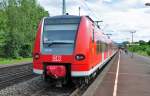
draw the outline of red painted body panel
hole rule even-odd
[[[106,50],[104,53],[104,59],[108,58],[107,57],[107,53],[108,54]]]
[[[85,60],[79,61],[78,61],[74,59],[72,66],[72,70],[75,71],[79,71],[77,70],[84,71],[89,70],[90,68],[90,52],[89,54],[90,50],[90,46],[91,48],[90,43],[90,38],[91,40],[90,35],[90,33],[88,29],[89,23],[89,21],[85,19],[88,19],[84,17],[81,19],[80,25],[78,31],[77,37],[76,39],[76,43],[75,47],[76,45],[74,52],[74,56],[77,54],[81,54],[85,55]]]
[[[40,53],[40,42],[42,29],[42,21],[41,21],[38,27],[38,30],[36,36],[34,45],[33,56],[37,53],[41,54]],[[42,63],[41,58],[37,59],[34,59],[33,57],[33,68],[38,69],[42,69],[43,67],[42,68]]]

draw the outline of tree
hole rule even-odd
[[[139,44],[141,45],[145,45],[147,43],[143,40],[139,40]]]
[[[31,52],[33,47],[33,43],[35,36],[37,28],[39,22],[44,16],[48,16],[48,12],[44,10],[41,6],[37,4],[36,0],[2,0],[2,3],[0,4],[4,5],[0,10],[0,49],[2,49],[0,52],[7,57],[11,57],[15,58],[19,56],[21,56],[26,57],[31,56]],[[2,56],[1,53],[0,56]]]
[[[150,40],[146,43],[148,43],[149,46],[150,44]]]

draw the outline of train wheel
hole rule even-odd
[[[61,81],[59,80],[57,80],[56,83],[56,87],[60,88],[64,86],[63,85]]]
[[[85,78],[85,83],[88,84],[89,84],[89,78],[87,78],[89,77]]]
[[[47,76],[43,74],[43,76],[42,76],[45,82],[48,82],[48,76]]]
[[[43,74],[43,78],[45,82],[48,82],[48,76],[46,70],[44,70]]]

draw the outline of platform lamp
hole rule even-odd
[[[79,12],[79,17],[81,14],[81,7],[79,6],[78,8]]]
[[[136,34],[136,30],[131,31],[130,32],[132,35],[132,45],[131,43],[132,47],[132,51],[131,58],[133,58],[133,36],[135,32]]]

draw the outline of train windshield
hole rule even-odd
[[[80,24],[76,23],[67,24],[69,23],[62,23],[66,21],[64,21],[59,23],[59,24],[56,22],[52,22],[52,20],[50,21],[53,23],[46,24],[48,23],[44,24],[43,33],[43,38],[42,53],[47,54],[63,55],[66,54],[64,55],[68,54],[66,55],[72,54],[74,47],[74,45],[76,34],[78,27],[78,25]]]

